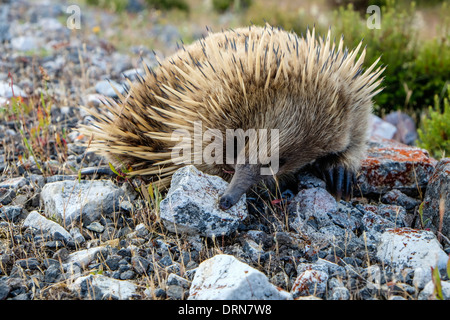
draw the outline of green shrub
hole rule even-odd
[[[443,108],[441,108],[438,95],[434,95],[435,102],[434,107],[429,106],[427,117],[423,117],[421,124],[421,128],[418,129],[418,134],[419,138],[417,142],[418,146],[429,151],[431,155],[437,159],[450,155],[450,84],[447,88],[447,97],[443,99]]]
[[[154,8],[157,9],[165,11],[168,10],[177,9],[182,11],[189,12],[190,9],[188,3],[184,0],[146,0],[146,2],[149,6]]]
[[[414,3],[405,8],[401,8],[395,5],[394,1],[387,1],[386,5],[381,7],[381,29],[369,29],[366,24],[366,17],[358,19],[358,13],[353,11],[351,5],[346,8],[340,8],[335,12],[334,19],[334,24],[337,34],[341,33],[345,35],[346,44],[349,48],[357,45],[361,39],[364,39],[364,43],[367,47],[366,56],[366,64],[369,65],[382,55],[381,63],[388,66],[383,74],[385,78],[383,84],[384,90],[373,99],[377,105],[375,111],[380,114],[384,112],[388,113],[393,110],[403,107],[408,103],[408,94],[407,89],[410,86],[405,86],[411,76],[409,70],[414,63],[417,56],[417,51],[418,32],[414,29],[415,9]]]
[[[238,10],[248,8],[252,4],[252,0],[212,0],[212,4],[215,11],[220,12],[224,12],[228,10],[233,8]]]
[[[417,56],[414,62],[410,67],[407,82],[412,94],[411,97],[411,104],[412,108],[419,110],[434,103],[433,98],[435,94],[440,94],[445,91],[447,84],[450,80],[450,9],[446,2],[441,7],[441,18],[442,24],[439,25],[438,34],[435,38],[419,43]]]
[[[96,6],[110,10],[116,12],[123,12],[126,8],[128,4],[128,0],[88,0],[86,1],[88,5]]]
[[[450,80],[450,14],[449,7],[445,1],[439,11],[441,15],[438,36],[432,39],[420,40],[417,23],[416,7],[414,2],[386,0],[378,1],[381,11],[381,29],[368,29],[367,20],[370,15],[363,10],[355,9],[352,3],[336,8],[325,25],[318,24],[313,16],[301,9],[288,11],[276,7],[266,7],[261,4],[252,6],[249,10],[248,18],[256,24],[264,24],[265,20],[273,25],[278,25],[287,30],[293,30],[299,35],[305,32],[306,27],[314,24],[318,33],[325,34],[330,26],[334,37],[339,38],[342,33],[345,38],[345,44],[349,49],[357,46],[362,38],[366,49],[365,65],[368,66],[381,56],[381,63],[388,66],[384,72],[383,91],[374,97],[375,107],[375,113],[381,116],[392,111],[406,108],[418,119],[423,108],[433,104],[434,95],[443,91],[446,82]],[[366,0],[371,5],[377,1]]]

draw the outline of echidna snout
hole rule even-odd
[[[256,184],[261,181],[263,177],[260,173],[260,166],[256,164],[239,164],[235,166],[235,172],[233,177],[225,192],[219,200],[219,206],[222,210],[226,210],[230,208],[237,203],[243,194],[252,186]]]

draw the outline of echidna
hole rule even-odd
[[[149,175],[163,186],[169,186],[171,176],[180,166],[190,163],[207,173],[221,176],[231,182],[219,201],[219,206],[224,210],[232,207],[250,187],[264,180],[287,177],[307,165],[314,163],[321,171],[329,189],[338,198],[349,196],[353,180],[365,152],[369,119],[372,107],[371,98],[380,91],[382,66],[376,67],[379,59],[366,69],[362,68],[366,49],[360,53],[362,42],[353,50],[344,49],[342,36],[337,46],[329,30],[326,38],[316,37],[315,30],[307,30],[305,37],[267,25],[263,27],[253,26],[217,33],[210,32],[208,36],[182,48],[162,62],[153,70],[145,66],[146,75],[131,84],[126,96],[119,94],[119,99],[107,103],[108,113],[93,113],[97,120],[93,126],[85,127],[85,132],[92,133],[93,137],[90,147],[106,156],[115,167],[128,169],[132,175]],[[230,129],[242,132],[267,130],[267,148],[274,145],[277,167],[270,167],[274,175],[261,174],[268,164],[257,158],[251,139],[263,143],[261,135],[244,140],[237,134],[235,140],[244,141],[244,148],[227,148],[224,142]],[[237,163],[229,160],[235,160],[247,150],[244,162]],[[203,161],[202,155],[215,159],[214,164]]]

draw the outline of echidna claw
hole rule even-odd
[[[337,201],[344,199],[345,201],[349,201],[351,196],[352,191],[352,187],[355,181],[355,173],[347,169],[341,165],[332,166],[332,167],[324,170],[324,169],[317,165],[315,167],[317,175],[325,181],[328,191],[335,197]]]

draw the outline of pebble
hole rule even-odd
[[[86,229],[99,233],[102,233],[105,229],[106,228],[97,221],[95,221],[90,224],[86,226]]]

